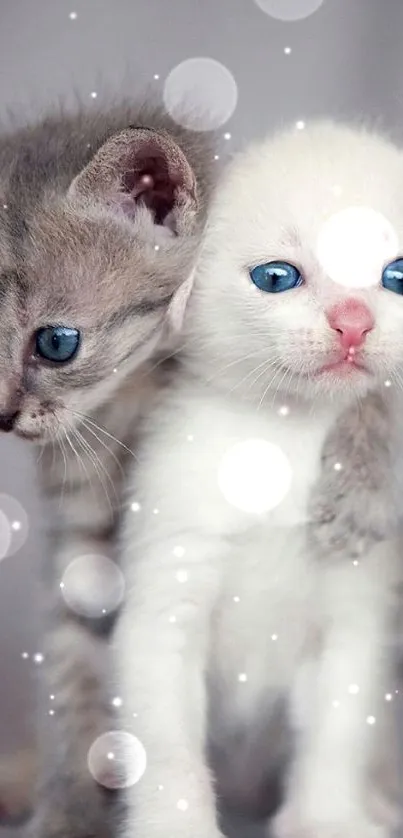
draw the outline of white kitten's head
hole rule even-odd
[[[294,393],[312,399],[333,397],[350,400],[390,380],[403,380],[403,153],[383,138],[363,131],[323,122],[301,131],[293,130],[257,145],[236,158],[228,169],[217,192],[189,310],[188,327],[192,337],[192,362],[208,369],[208,377],[236,393],[262,401],[276,391]]]

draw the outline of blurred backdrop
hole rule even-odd
[[[362,119],[386,128],[398,139],[403,139],[403,56],[401,45],[403,26],[403,0],[34,0],[0,0],[0,119],[6,120],[10,106],[20,120],[32,118],[61,100],[73,108],[78,96],[91,106],[122,94],[135,95],[148,90],[163,98],[174,116],[182,100],[195,102],[196,128],[219,127],[222,137],[217,166],[248,141],[281,124],[294,123],[300,130],[317,115],[348,119]],[[11,441],[9,436],[0,439],[0,558],[0,692],[0,752],[8,752],[29,741],[33,731],[33,708],[38,674],[42,663],[40,613],[36,578],[40,556],[44,548],[42,510],[36,494],[30,447]],[[49,716],[49,699],[42,699],[40,712]],[[9,547],[4,514],[13,527]]]

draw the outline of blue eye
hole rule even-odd
[[[78,350],[80,339],[80,334],[77,329],[61,326],[47,326],[38,330],[35,337],[36,341],[36,353],[40,356],[48,361],[56,363],[64,363],[72,359]]]
[[[403,296],[403,258],[394,261],[385,267],[382,274],[382,284],[386,289]]]
[[[250,276],[254,284],[261,290],[270,293],[279,293],[293,289],[303,284],[303,278],[299,270],[294,266],[286,262],[280,261],[275,261],[259,265],[250,270]]]

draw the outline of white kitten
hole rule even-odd
[[[366,790],[380,726],[389,708],[383,698],[390,685],[387,645],[398,567],[393,546],[398,504],[393,468],[395,392],[384,383],[398,382],[403,361],[403,260],[391,264],[403,239],[403,155],[376,135],[323,123],[303,132],[289,132],[246,152],[230,165],[217,195],[187,314],[187,345],[178,379],[153,418],[132,497],[142,508],[128,513],[125,554],[128,598],[117,635],[126,725],[144,744],[149,759],[144,777],[128,791],[127,838],[214,838],[221,834],[217,825],[214,787],[205,756],[207,745],[220,754],[219,786],[242,803],[284,758],[289,742],[279,721],[282,702],[288,726],[296,735],[285,805],[275,824],[277,835],[297,838],[371,838],[385,834]],[[346,209],[347,234],[343,229],[343,216],[331,216]]]

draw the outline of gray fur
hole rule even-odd
[[[391,448],[391,403],[378,392],[372,392],[361,402],[355,404],[343,413],[327,438],[322,455],[322,470],[311,497],[309,537],[323,559],[331,556],[332,560],[346,557],[358,560],[379,542],[387,541],[396,530],[398,515],[396,491],[394,487]],[[391,500],[385,504],[385,497]]]
[[[79,618],[63,604],[59,584],[66,567],[77,556],[96,553],[112,557],[119,527],[124,468],[135,446],[139,422],[155,396],[164,377],[155,361],[165,332],[167,311],[174,294],[191,271],[203,227],[213,180],[212,138],[184,131],[159,110],[126,103],[107,111],[84,109],[74,115],[63,113],[51,114],[36,125],[19,129],[0,138],[0,416],[16,413],[15,431],[20,436],[33,439],[40,447],[39,477],[48,506],[50,560],[43,565],[49,624],[44,651],[47,663],[47,692],[55,695],[53,719],[42,737],[45,743],[41,761],[38,803],[30,832],[37,838],[106,838],[112,829],[109,817],[114,796],[95,784],[87,767],[87,751],[96,737],[113,725],[108,682],[108,638],[114,615],[94,620]],[[171,214],[170,230],[157,251],[154,243],[160,232],[146,207],[131,203],[131,214],[123,214],[118,152],[124,147],[130,153],[156,136],[175,175],[184,155],[189,164]],[[85,348],[70,365],[54,367],[32,362],[32,335],[37,328],[50,323],[77,326],[84,332]]]

